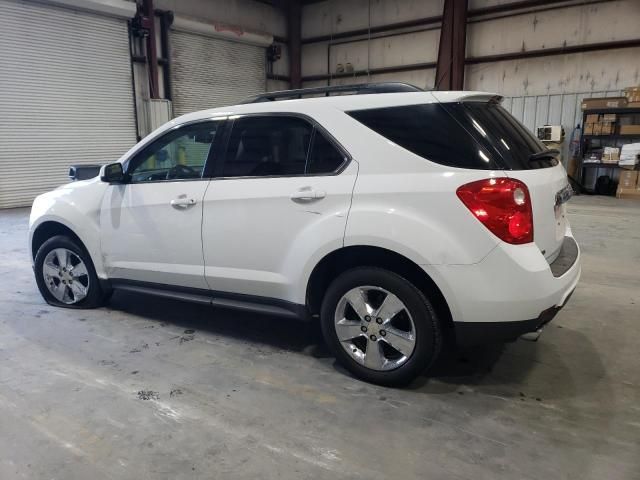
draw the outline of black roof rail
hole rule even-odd
[[[410,84],[398,82],[386,82],[384,83],[371,83],[348,85],[339,85],[288,90],[269,92],[251,97],[242,102],[244,104],[264,102],[291,99],[299,99],[307,95],[316,95],[323,94],[328,97],[332,93],[372,94],[385,93],[414,92],[421,92],[425,90]]]

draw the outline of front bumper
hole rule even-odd
[[[473,265],[453,265],[437,267],[437,274],[445,287],[443,291],[451,311],[458,345],[465,346],[487,343],[497,343],[511,341],[526,333],[537,331],[552,319],[565,304],[575,289],[581,273],[579,248],[568,230],[561,252],[553,263],[549,264],[534,244],[514,246],[502,243],[480,263]]]

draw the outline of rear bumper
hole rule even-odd
[[[535,244],[519,245],[500,244],[482,261],[473,265],[434,266],[436,279],[450,308],[456,334],[456,342],[463,346],[511,341],[523,334],[536,331],[550,321],[565,304],[576,287],[581,273],[579,248],[568,229],[561,251],[556,260],[550,265]]]
[[[484,344],[491,344],[511,342],[516,340],[521,336],[527,333],[535,332],[541,329],[553,319],[562,307],[551,307],[544,311],[535,319],[520,321],[492,322],[458,322],[454,323],[455,327],[456,343],[459,347],[466,347]]]

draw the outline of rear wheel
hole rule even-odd
[[[371,267],[360,267],[345,272],[335,279],[326,292],[321,309],[321,320],[324,337],[338,360],[353,374],[367,381],[384,385],[400,385],[410,382],[432,364],[439,354],[442,342],[442,333],[434,309],[422,292],[404,278],[390,271]]]
[[[59,235],[51,238],[42,244],[36,255],[34,267],[37,285],[44,298],[50,305],[74,308],[92,308],[102,305],[106,298],[100,286],[91,258],[85,250],[73,240],[67,236]]]

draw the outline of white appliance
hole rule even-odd
[[[561,142],[564,137],[564,128],[560,125],[546,125],[537,127],[537,138],[544,142]]]

